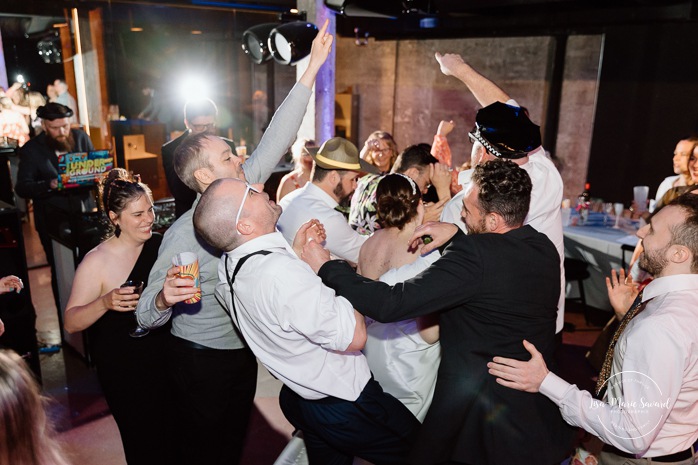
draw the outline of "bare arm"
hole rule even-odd
[[[501,89],[496,84],[479,73],[463,60],[461,56],[457,54],[448,54],[442,55],[436,52],[435,57],[439,64],[442,73],[448,76],[454,76],[465,84],[474,96],[483,107],[498,101],[504,103],[511,99],[508,94]]]
[[[109,310],[124,312],[134,311],[140,296],[134,293],[134,287],[116,288],[105,291],[99,270],[103,265],[99,259],[90,259],[89,254],[77,269],[64,317],[64,329],[70,333],[83,330],[89,327],[93,324]]]

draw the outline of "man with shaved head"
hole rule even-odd
[[[297,429],[302,429],[311,464],[351,464],[354,455],[377,464],[403,464],[420,423],[400,401],[385,392],[372,376],[366,360],[361,352],[366,340],[366,330],[363,318],[346,299],[336,296],[297,255],[308,240],[324,241],[324,228],[314,219],[300,226],[291,248],[275,225],[282,211],[256,183],[252,185],[236,179],[221,179],[213,182],[202,196],[194,215],[194,224],[198,233],[213,246],[224,251],[218,270],[220,282],[216,289],[249,347],[270,372],[284,383],[279,400],[285,416]]]
[[[254,153],[243,163],[223,139],[205,132],[187,137],[176,150],[174,163],[177,174],[186,185],[198,193],[194,207],[179,217],[164,236],[157,260],[150,273],[148,287],[144,290],[137,307],[138,322],[145,327],[159,327],[171,319],[173,340],[169,349],[173,391],[177,399],[175,406],[178,430],[186,433],[181,455],[183,464],[229,465],[238,463],[243,444],[256,387],[257,364],[254,356],[240,339],[224,307],[219,303],[214,294],[217,278],[217,267],[221,251],[209,245],[195,233],[192,218],[199,196],[218,178],[237,178],[257,183],[265,182],[294,140],[307,106],[317,73],[329,54],[334,37],[326,33],[326,24],[314,40],[308,67],[277,111]],[[197,255],[200,273],[199,288],[195,287],[192,280],[179,277],[177,268],[172,266],[172,257],[181,252],[192,252]],[[184,303],[198,294],[201,300],[194,303]]]

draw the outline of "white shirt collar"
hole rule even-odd
[[[329,207],[333,209],[339,205],[337,201],[328,194],[318,186],[311,182],[307,182],[303,189],[307,192],[312,196],[326,203]]]
[[[680,274],[657,278],[652,281],[644,288],[642,300],[644,302],[655,297],[671,292],[680,291],[693,290],[698,291],[698,274]]]
[[[283,249],[291,253],[295,256],[295,253],[283,236],[280,232],[276,231],[275,232],[263,235],[249,241],[226,253],[232,259],[236,259],[260,250]]]

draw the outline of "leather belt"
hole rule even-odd
[[[651,458],[653,462],[666,463],[678,462],[687,460],[693,457],[693,450],[690,448],[683,451],[671,454],[655,457],[641,457],[645,459]],[[605,444],[602,449],[603,452],[611,453],[624,458],[637,459],[636,455],[625,452],[609,444]]]

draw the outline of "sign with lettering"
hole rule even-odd
[[[68,153],[59,156],[58,163],[58,189],[67,189],[79,186],[91,186],[96,184],[101,178],[104,173],[110,170],[114,167],[114,159],[107,150],[99,151],[76,153]]]

